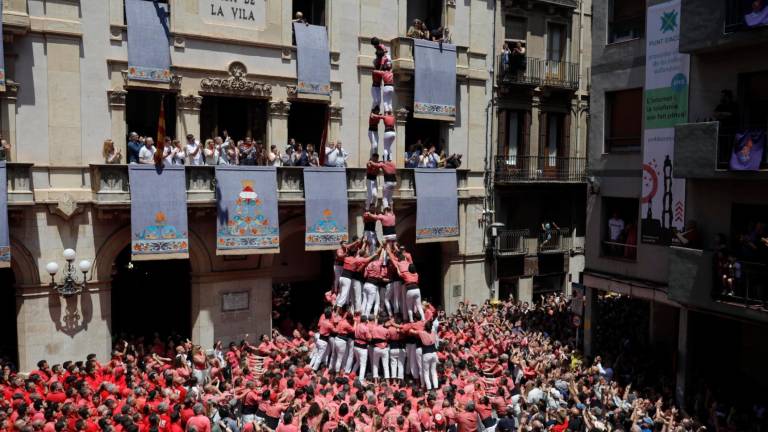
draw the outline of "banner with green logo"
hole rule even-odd
[[[681,0],[674,0],[648,7],[646,19],[646,68],[644,96],[643,181],[642,185],[641,238],[644,243],[667,244],[672,243],[674,229],[682,231],[685,221],[685,180],[673,178],[672,171],[674,156],[674,125],[688,121],[689,65],[689,55],[679,53]]]

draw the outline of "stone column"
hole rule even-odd
[[[182,139],[188,134],[192,134],[199,139],[200,131],[200,110],[202,102],[202,97],[192,94],[184,95],[180,93],[177,96],[177,120],[176,135]]]
[[[522,302],[527,302],[530,304],[533,300],[533,277],[521,277],[518,281],[518,300]]]
[[[122,155],[119,163],[127,163],[127,140],[126,105],[126,99],[127,91],[120,89],[107,90],[109,104],[111,127],[111,138],[114,142],[115,148],[120,150]]]
[[[676,381],[675,392],[676,404],[681,407],[685,406],[685,401],[687,374],[687,354],[688,324],[689,320],[688,311],[684,306],[679,309],[678,335],[677,352],[677,362]]]
[[[18,87],[18,83],[7,79],[5,92],[0,100],[0,129],[5,139],[11,147],[10,161],[17,161],[16,136],[16,110]]]
[[[597,290],[588,286],[585,286],[584,308],[583,327],[584,338],[583,343],[583,351],[586,356],[591,356],[593,353],[593,330],[596,326],[597,318],[596,310],[597,302]]]
[[[277,145],[278,148],[284,148],[288,140],[288,118],[290,110],[290,102],[284,101],[269,101],[269,115],[267,125],[267,148],[273,144]]]
[[[398,168],[404,168],[404,154],[406,150],[406,132],[405,130],[409,111],[405,108],[401,108],[395,111],[396,121],[396,129],[395,156],[395,163]]]
[[[528,156],[538,156],[540,151],[539,146],[540,122],[540,105],[541,103],[540,96],[537,92],[532,95],[531,104],[531,120],[528,145],[529,143]]]
[[[336,105],[330,105],[328,108],[330,111],[329,119],[330,118],[328,142],[334,141],[340,138],[340,129],[342,121],[342,113],[343,107]]]

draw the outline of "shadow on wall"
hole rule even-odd
[[[69,296],[63,296],[52,290],[48,297],[48,307],[51,319],[55,324],[56,330],[65,334],[72,338],[78,333],[82,331],[86,331],[93,317],[93,305],[91,297],[91,293],[87,291]]]

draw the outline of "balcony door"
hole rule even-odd
[[[529,158],[528,154],[531,118],[529,111],[515,110],[501,110],[499,113],[499,136],[497,158],[497,169],[504,172],[508,175],[526,175]]]
[[[568,148],[568,144],[570,140],[570,116],[568,113],[550,112],[542,112],[540,115],[540,165],[543,176],[549,178],[556,178],[561,175],[567,174]]]
[[[547,27],[547,60],[546,69],[547,79],[561,79],[565,68],[561,66],[561,62],[565,61],[566,47],[566,25],[557,23],[549,23]]]

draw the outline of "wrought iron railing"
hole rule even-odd
[[[530,231],[527,229],[502,229],[504,230],[499,230],[497,240],[497,250],[500,255],[508,255],[525,254],[527,251],[526,244],[526,240],[530,235]]]
[[[513,54],[502,54],[499,56],[498,77],[500,84],[516,84],[562,88],[576,90],[578,86],[578,64],[568,62],[542,59],[526,56],[517,60]]]
[[[567,228],[551,228],[549,229],[542,229],[539,235],[538,248],[538,252],[557,252],[566,251],[571,248],[571,241],[570,230]]]
[[[568,182],[584,182],[586,178],[586,158],[572,157],[540,156],[496,156],[495,182],[528,182],[545,181]]]

